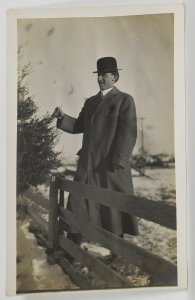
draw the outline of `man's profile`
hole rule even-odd
[[[57,127],[62,130],[74,134],[79,133],[83,133],[83,138],[82,147],[79,153],[79,159],[76,174],[74,180],[95,186],[133,195],[133,187],[131,171],[129,160],[135,144],[137,135],[137,125],[135,104],[132,96],[117,89],[115,85],[119,78],[119,71],[116,59],[112,57],[102,57],[97,62],[97,78],[100,90],[97,94],[87,99],[78,117],[74,118],[62,112],[60,108],[55,109],[54,114],[57,118]],[[138,235],[138,226],[136,217],[132,215],[109,208],[103,205],[99,205],[99,225],[103,228],[117,235],[122,237],[124,233],[134,235]],[[87,201],[82,201],[73,195],[69,195],[67,208],[82,218],[88,219],[88,208]],[[68,234],[75,242],[80,243],[80,235],[74,231]]]

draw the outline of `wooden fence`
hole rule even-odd
[[[28,212],[34,221],[45,234],[48,239],[48,247],[57,253],[60,249],[64,251],[87,267],[93,273],[105,282],[106,286],[111,288],[132,286],[132,284],[119,274],[110,268],[100,260],[75,244],[64,236],[63,229],[67,224],[83,235],[88,240],[96,242],[109,249],[117,255],[121,255],[131,263],[138,267],[160,283],[158,285],[173,286],[177,285],[177,266],[158,256],[138,246],[132,242],[127,241],[99,227],[98,226],[98,214],[95,215],[96,209],[96,205],[102,204],[109,207],[109,206],[123,212],[130,213],[136,216],[156,223],[171,229],[176,229],[176,207],[164,203],[152,201],[145,198],[132,196],[126,194],[92,186],[78,182],[67,180],[59,176],[51,178],[50,187],[49,201],[41,196],[28,191],[24,194],[27,200],[27,208]],[[89,207],[89,222],[75,215],[70,211],[64,208],[64,191],[69,192],[84,199],[88,199]],[[70,276],[77,281],[73,268],[64,256],[60,254],[58,261]],[[49,217],[48,221],[44,220],[38,212],[37,204],[41,212],[48,211]],[[84,279],[79,282],[80,288],[89,288],[91,284]],[[91,211],[94,219],[90,219]]]

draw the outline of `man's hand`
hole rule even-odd
[[[61,108],[60,107],[56,107],[52,115],[52,117],[59,119],[62,119],[64,115],[64,114]]]

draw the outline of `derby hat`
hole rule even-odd
[[[99,59],[98,58],[97,65],[97,71],[92,72],[95,73],[104,73],[102,74],[106,73],[115,72],[119,70],[123,70],[122,69],[118,69],[117,66],[117,62],[115,58],[113,57],[103,57]]]

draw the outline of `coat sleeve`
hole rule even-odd
[[[137,124],[136,111],[135,104],[133,99],[130,95],[126,95],[126,97],[123,102],[120,108],[117,127],[116,133],[113,146],[113,164],[116,164],[124,168],[127,164],[131,155],[136,142],[137,134]]]
[[[75,118],[68,115],[64,113],[64,115],[62,119],[58,119],[57,122],[57,128],[58,128],[66,132],[74,134],[79,133],[83,133],[84,129],[84,118],[86,107],[86,105],[87,99],[80,113],[79,114],[78,118]]]

